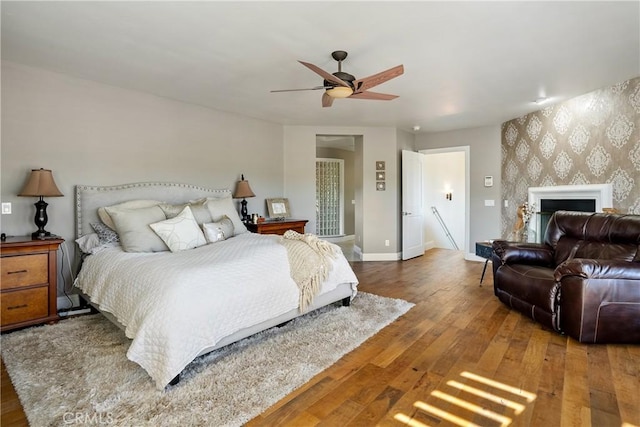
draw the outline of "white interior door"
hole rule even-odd
[[[419,153],[410,151],[402,150],[402,157],[402,259],[404,260],[423,255],[425,250],[424,243],[424,213],[423,180],[423,155]]]

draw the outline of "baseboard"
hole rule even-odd
[[[362,255],[362,261],[397,261],[401,259],[401,253],[367,253]]]
[[[426,251],[435,248],[435,243],[432,239],[431,241],[425,242],[424,246],[425,250]]]
[[[487,259],[478,256],[473,253],[468,252],[468,253],[465,254],[465,260],[477,262],[483,262],[483,264],[486,260]]]
[[[58,313],[60,317],[68,317],[82,315],[91,313],[92,309],[89,307],[85,307],[87,308],[79,308],[71,310],[63,311],[62,311]]]
[[[378,253],[380,254],[372,253],[363,253],[360,247],[354,244],[354,254],[357,259],[361,261],[396,261],[401,259],[401,253]]]

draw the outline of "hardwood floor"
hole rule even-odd
[[[483,264],[464,260],[461,253],[447,250],[430,250],[425,256],[403,262],[357,262],[352,264],[360,282],[360,290],[384,296],[404,299],[417,304],[409,312],[261,415],[249,422],[247,426],[347,426],[404,426],[468,425],[491,426],[640,426],[640,346],[622,345],[585,345],[546,329],[504,306],[493,294],[491,274],[488,270],[482,287],[478,286]],[[3,365],[2,370],[2,426],[27,425]]]

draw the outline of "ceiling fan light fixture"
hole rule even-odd
[[[326,90],[327,95],[331,96],[333,98],[346,98],[352,95],[353,94],[353,90],[349,87],[343,86],[337,86],[330,89]]]

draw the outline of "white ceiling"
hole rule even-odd
[[[418,124],[422,131],[439,131],[500,123],[541,108],[531,101],[545,94],[553,103],[640,75],[640,2],[551,2],[416,2],[30,2],[1,1],[2,59],[65,73],[103,83],[284,124],[342,126],[393,126],[410,131]],[[322,79],[296,61],[303,60],[315,64],[329,72],[337,71],[337,64],[329,55],[334,50],[349,51],[342,70],[361,78],[403,63],[406,74],[377,87],[373,90],[401,96],[393,101],[337,99],[331,108],[321,108],[321,91],[270,93],[272,89],[303,88],[322,85]]]

